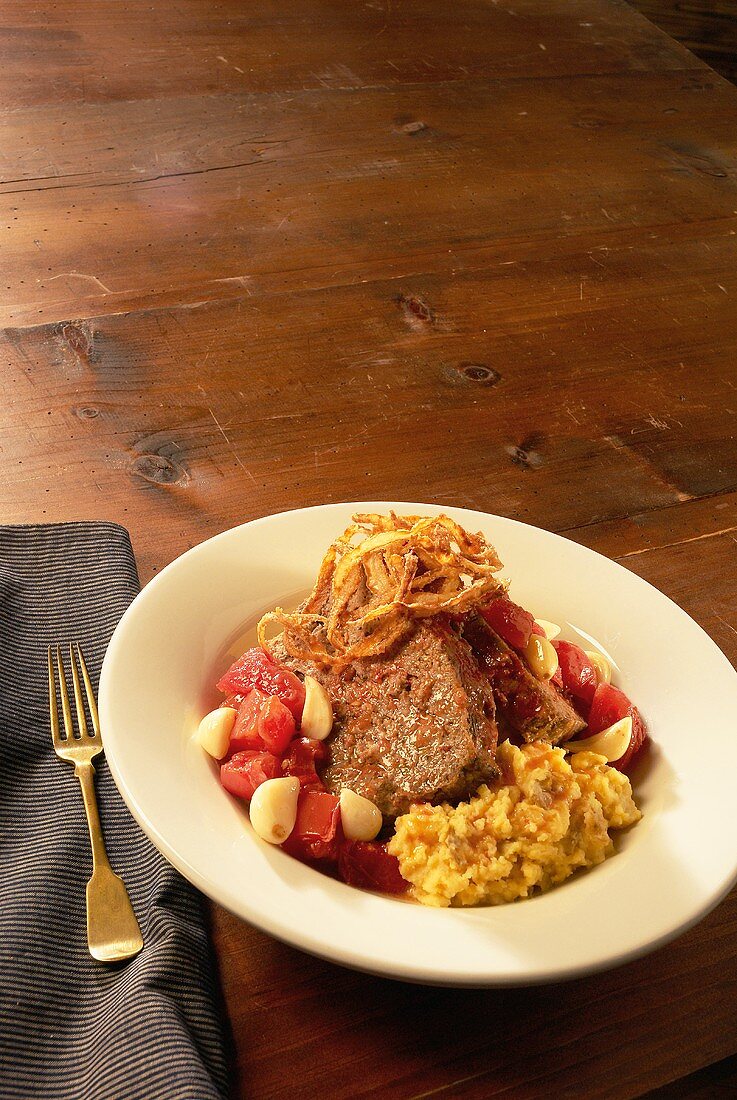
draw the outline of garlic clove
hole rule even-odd
[[[605,757],[608,763],[615,762],[621,759],[629,747],[632,736],[632,717],[627,715],[604,730],[588,738],[569,742],[564,746],[565,750],[572,753],[583,752],[591,752]]]
[[[313,740],[325,740],[331,732],[333,721],[333,712],[331,700],[326,690],[316,679],[308,675],[304,677],[305,699],[301,722],[301,731],[303,736]]]
[[[561,628],[558,624],[542,619],[535,618],[535,623],[544,631],[546,639],[552,640],[558,637],[561,632]]]
[[[237,713],[236,709],[229,707],[221,707],[207,714],[201,721],[194,738],[209,755],[218,760],[222,759],[227,753],[229,747],[230,737]]]
[[[597,675],[597,681],[600,683],[611,683],[612,667],[606,656],[597,651],[585,650],[586,654],[595,670]]]
[[[382,813],[374,803],[368,799],[347,788],[343,788],[340,793],[340,802],[341,824],[345,837],[349,840],[357,840],[366,841],[373,840],[378,834],[382,826],[383,820]]]
[[[249,811],[251,823],[258,836],[269,843],[280,844],[291,834],[296,821],[300,784],[298,779],[293,777],[281,777],[267,780],[256,788],[251,801]]]
[[[534,676],[540,680],[549,680],[556,672],[558,668],[558,657],[555,649],[549,640],[538,635],[532,634],[524,651],[527,663]]]

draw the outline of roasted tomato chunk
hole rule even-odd
[[[406,891],[409,884],[401,876],[398,860],[387,851],[385,844],[375,841],[346,841],[341,847],[338,862],[339,873],[344,882],[350,885],[391,894],[400,894]]]
[[[282,773],[279,759],[269,752],[248,750],[239,752],[234,755],[220,767],[220,779],[224,788],[237,797],[250,801],[257,787],[268,779],[280,777]]]
[[[244,695],[252,688],[259,688],[265,695],[276,696],[289,709],[296,721],[300,720],[304,704],[305,692],[304,686],[299,678],[289,670],[275,663],[259,648],[253,648],[244,653],[230,668],[217,684],[218,689],[227,695]]]
[[[230,752],[234,753],[247,749],[265,749],[279,756],[284,751],[295,734],[295,722],[291,712],[277,697],[267,695],[257,688],[252,688],[241,704],[235,721],[230,741]]]
[[[632,734],[629,747],[623,756],[618,761],[611,761],[612,766],[623,772],[627,771],[648,739],[645,724],[637,708],[622,691],[610,684],[602,683],[596,688],[589,714],[588,729],[582,736],[587,737],[600,732],[626,716],[632,717]]]
[[[564,689],[586,708],[590,707],[593,700],[597,685],[597,676],[596,671],[584,650],[579,646],[570,642],[556,639],[552,644],[556,650]]]
[[[293,831],[281,847],[290,854],[304,861],[336,860],[341,839],[339,798],[327,792],[304,789],[300,791],[295,825]]]
[[[481,609],[481,614],[492,629],[509,645],[516,649],[524,649],[528,642],[533,632],[540,633],[539,629],[535,630],[536,625],[533,616],[523,608],[505,596],[500,596]]]

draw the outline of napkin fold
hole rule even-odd
[[[67,1100],[214,1100],[227,1094],[227,1073],[214,964],[200,895],[165,860],[143,834],[125,806],[102,756],[96,759],[96,788],[107,849],[113,869],[124,879],[143,934],[144,948],[134,960],[113,965],[96,962],[87,952],[85,886],[93,865],[80,787],[71,765],[56,758],[49,731],[46,646],[76,640],[81,643],[95,688],[107,644],[120,617],[140,588],[128,532],[113,523],[83,523],[0,527],[0,1099],[5,1100]]]

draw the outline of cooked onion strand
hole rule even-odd
[[[502,566],[495,550],[481,533],[470,533],[445,514],[434,517],[398,516],[394,514],[354,514],[353,523],[329,548],[320,567],[313,590],[298,612],[288,613],[279,608],[262,617],[258,625],[259,644],[270,654],[265,628],[272,622],[282,627],[282,644],[293,657],[311,661],[323,667],[342,667],[354,660],[383,654],[411,631],[416,620],[444,613],[465,613],[504,589],[496,575]]]

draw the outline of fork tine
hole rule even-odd
[[[85,686],[87,700],[95,736],[99,739],[100,735],[99,717],[95,697],[86,663],[79,643],[75,643],[77,654],[81,668]]]
[[[60,684],[60,692],[64,722],[64,726],[67,740],[71,740],[75,739],[66,681],[59,645],[56,648],[56,660],[58,668]]]
[[[85,711],[76,659],[72,643],[69,643],[69,656],[71,668],[79,733],[82,738],[87,737],[88,733]]]
[[[48,647],[48,665],[49,687],[49,701],[50,721],[53,743],[56,748],[62,743],[60,733],[56,693],[54,670],[51,647]]]

